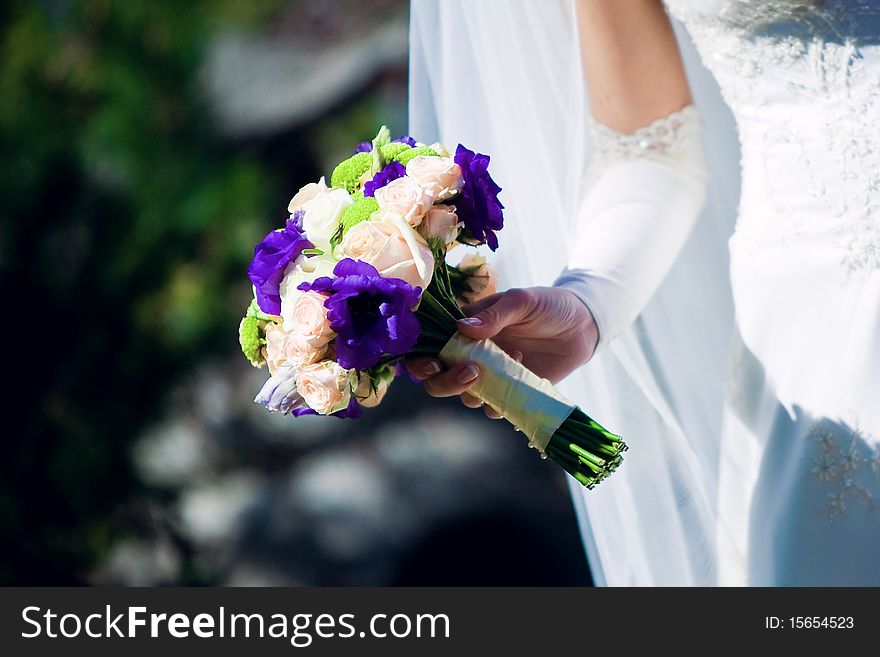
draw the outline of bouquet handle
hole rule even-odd
[[[553,434],[577,407],[557,391],[549,381],[540,377],[512,358],[490,340],[473,340],[456,332],[439,353],[440,360],[448,366],[467,361],[476,363],[481,369],[481,376],[468,391],[501,414],[515,427],[527,436],[531,445],[543,454]]]

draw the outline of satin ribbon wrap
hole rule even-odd
[[[549,381],[538,376],[510,357],[490,340],[477,341],[456,333],[446,344],[439,355],[440,360],[448,366],[464,362],[474,362],[480,367],[480,376],[467,392],[493,408],[527,436],[531,445],[543,453],[553,435],[576,407],[573,403],[557,392]]]

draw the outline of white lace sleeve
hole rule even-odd
[[[571,289],[590,309],[599,330],[599,347],[604,346],[637,316],[664,278],[684,244],[702,205],[705,194],[706,172],[698,111],[692,106],[688,106],[626,135],[593,121],[591,127],[595,155],[585,178],[584,193],[578,215],[576,236],[566,267],[554,285]]]

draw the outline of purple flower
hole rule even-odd
[[[365,184],[363,190],[364,196],[374,196],[376,190],[386,185],[393,180],[403,177],[406,173],[405,167],[400,162],[392,161],[384,167],[381,171],[377,172],[373,178]]]
[[[415,139],[407,135],[403,135],[392,140],[392,143],[404,143],[411,147],[415,147],[416,143]],[[354,153],[366,152],[371,152],[373,148],[371,141],[361,141],[356,147]]]
[[[503,206],[496,197],[501,190],[488,173],[489,156],[472,152],[459,143],[454,158],[455,162],[461,167],[464,183],[461,192],[456,196],[454,201],[459,219],[465,224],[465,229],[478,243],[486,243],[493,250],[497,250],[498,242],[495,232],[503,228]]]
[[[331,326],[336,333],[336,360],[342,368],[362,370],[377,364],[383,355],[401,355],[409,351],[416,343],[421,327],[412,309],[419,303],[421,289],[396,278],[383,278],[373,266],[360,261],[345,258],[334,267],[334,277],[320,277],[311,283],[303,283],[297,288],[303,291],[316,291],[330,294],[325,302]]]
[[[313,244],[305,238],[296,223],[302,219],[296,214],[288,220],[284,229],[268,233],[254,249],[254,257],[248,269],[248,276],[255,288],[257,304],[264,313],[275,315],[280,314],[281,308],[279,288],[286,266],[300,256],[304,249],[312,248]]]
[[[362,415],[363,409],[352,394],[348,407],[332,414],[333,416],[341,418],[350,419],[358,418]]]
[[[264,405],[270,412],[278,412],[285,415],[291,413],[295,416],[316,413],[305,402],[296,390],[295,368],[286,366],[278,369],[266,382],[253,401]]]
[[[290,218],[295,228],[301,233],[305,234],[303,223],[304,219],[305,211],[301,209],[297,209],[294,213]]]

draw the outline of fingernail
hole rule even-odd
[[[475,380],[479,375],[479,370],[473,365],[469,364],[461,370],[457,377],[458,382],[462,384],[466,384],[471,382]]]
[[[422,373],[426,376],[430,377],[438,374],[441,370],[440,364],[437,361],[431,360],[422,365]]]
[[[476,327],[474,326],[479,326],[483,323],[481,319],[477,317],[468,317],[470,318],[459,319],[459,323],[469,326]]]

